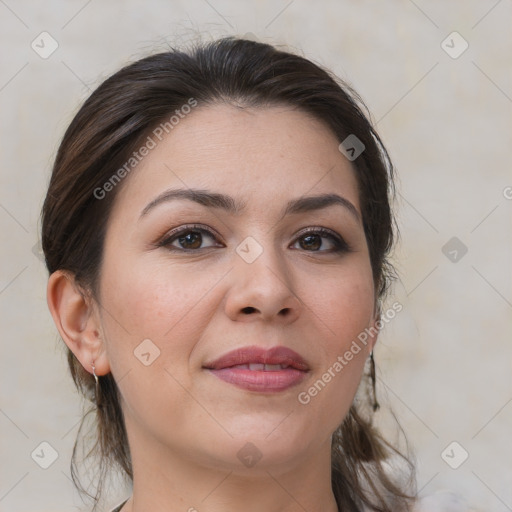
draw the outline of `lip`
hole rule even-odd
[[[222,380],[241,388],[253,391],[268,392],[275,392],[282,391],[300,383],[306,376],[309,370],[308,364],[298,353],[284,346],[279,346],[267,349],[256,346],[250,346],[233,350],[213,361],[205,363],[203,367]],[[282,365],[287,368],[269,370],[261,369],[233,368],[236,366],[250,364]]]
[[[308,371],[309,367],[305,360],[299,354],[285,346],[278,346],[268,349],[256,346],[243,347],[230,351],[219,358],[213,361],[205,363],[203,367],[217,370],[234,366],[253,363],[258,364],[276,364],[287,365],[299,370]]]

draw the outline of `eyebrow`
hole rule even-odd
[[[224,210],[229,213],[235,215],[240,215],[246,207],[246,203],[235,199],[231,196],[206,190],[205,189],[173,189],[165,191],[150,202],[142,211],[139,220],[159,204],[174,200],[190,200],[209,208],[215,208]],[[342,205],[359,223],[361,220],[360,214],[354,205],[347,199],[337,194],[330,193],[312,196],[302,197],[289,201],[284,209],[281,218],[291,214],[295,214],[319,210],[334,205]]]

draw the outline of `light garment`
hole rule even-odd
[[[127,499],[124,501],[116,507],[109,512],[119,512],[124,504],[129,500]]]

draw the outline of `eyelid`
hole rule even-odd
[[[295,237],[299,237],[310,232],[317,233],[319,232],[331,235],[337,238],[340,238],[341,236],[335,232],[335,231],[325,227],[321,226],[309,226],[305,228],[302,228],[295,236]]]
[[[166,246],[170,244],[171,240],[181,233],[186,233],[190,231],[197,231],[201,233],[205,233],[218,241],[221,237],[216,231],[211,228],[201,224],[191,223],[193,224],[184,224],[170,230],[166,231],[163,235],[158,237],[158,241],[154,244],[158,247]],[[186,249],[176,249],[179,251],[187,252]],[[191,251],[197,252],[197,250],[188,250]]]

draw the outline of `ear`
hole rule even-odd
[[[67,272],[58,270],[49,277],[47,288],[47,303],[56,326],[63,340],[85,369],[92,374],[92,363],[94,363],[96,375],[104,375],[110,371],[108,360],[101,334],[101,324],[98,312],[94,305],[94,301],[75,283],[74,276]]]

